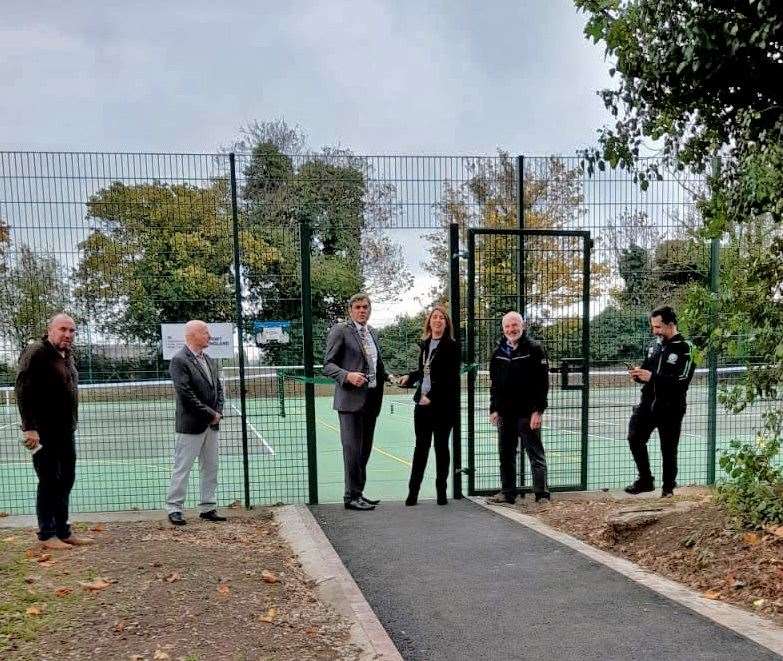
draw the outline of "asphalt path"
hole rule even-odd
[[[398,503],[383,503],[373,512],[347,511],[340,505],[313,506],[312,512],[404,658],[435,660],[571,659],[696,661],[781,659],[778,655],[548,538],[463,499],[438,507],[434,501],[422,501],[414,508]]]

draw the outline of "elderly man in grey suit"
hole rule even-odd
[[[351,297],[348,307],[350,320],[333,326],[328,336],[323,367],[324,374],[336,382],[333,407],[339,414],[341,441],[343,448],[345,484],[344,501],[346,509],[365,511],[373,510],[379,501],[366,498],[363,494],[366,481],[366,469],[372,448],[376,420],[381,408],[384,382],[390,378],[385,372],[376,331],[368,325],[371,309],[371,301],[365,293],[358,293]]]
[[[218,514],[216,507],[216,496],[218,469],[218,447],[219,423],[222,417],[224,394],[216,361],[203,352],[209,345],[210,333],[206,322],[192,319],[185,324],[185,346],[172,358],[169,370],[176,393],[176,438],[174,454],[174,466],[166,503],[169,521],[176,526],[184,525],[186,521],[183,514],[188,478],[194,462],[198,457],[200,476],[200,518],[212,522],[226,521],[225,517]]]

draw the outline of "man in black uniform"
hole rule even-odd
[[[676,314],[670,306],[662,306],[650,312],[650,321],[653,335],[657,338],[656,343],[650,346],[642,365],[629,370],[629,375],[635,382],[642,383],[641,400],[630,418],[628,436],[629,445],[638,470],[638,479],[624,490],[632,495],[654,490],[654,480],[650,468],[647,443],[654,429],[658,429],[660,440],[663,468],[663,480],[661,497],[671,497],[676,484],[677,466],[677,452],[682,422],[686,409],[686,394],[695,370],[690,345],[678,331]]]
[[[37,491],[36,509],[39,528],[38,537],[45,548],[60,549],[92,543],[91,539],[74,535],[69,524],[69,496],[75,480],[75,432],[77,424],[78,398],[77,391],[78,377],[71,350],[76,331],[74,320],[70,316],[60,313],[49,322],[46,335],[40,341],[32,343],[25,348],[20,357],[16,382],[16,396],[20,415],[25,446],[33,453],[32,461],[39,480]]]
[[[502,319],[503,336],[490,361],[490,422],[499,428],[499,448],[502,491],[488,501],[513,504],[517,494],[516,455],[520,437],[530,461],[536,502],[551,500],[547,487],[547,466],[541,435],[542,416],[548,404],[547,399],[549,385],[548,362],[543,346],[527,337],[525,323],[519,312],[509,312]]]

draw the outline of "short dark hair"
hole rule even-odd
[[[665,324],[677,324],[677,316],[674,310],[671,306],[666,305],[655,308],[650,314],[648,318],[652,319],[655,317],[661,317],[662,322]]]

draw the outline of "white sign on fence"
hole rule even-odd
[[[235,326],[231,323],[208,323],[211,338],[209,347],[204,351],[213,358],[234,358],[234,336]],[[185,345],[184,334],[185,323],[161,324],[162,351],[164,360],[169,360]]]

